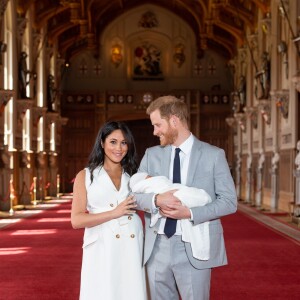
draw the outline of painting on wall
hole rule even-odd
[[[133,58],[133,79],[140,80],[163,80],[163,74],[161,66],[161,59],[162,57],[160,49],[154,45],[149,43],[144,43],[134,48],[133,53],[134,57]]]

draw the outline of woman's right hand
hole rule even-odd
[[[135,209],[137,206],[136,202],[133,195],[130,195],[123,201],[113,210],[114,214],[114,218],[118,218],[124,215],[129,215],[136,211],[135,210]]]

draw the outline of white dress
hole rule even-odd
[[[84,238],[81,277],[80,300],[120,300],[124,299],[139,300],[147,299],[146,295],[145,274],[142,264],[143,241],[144,241],[142,222],[139,216],[135,212],[130,216],[124,216],[90,228],[85,228]],[[93,183],[90,185],[90,171],[86,169],[86,176],[85,183],[87,191],[87,209],[89,213],[97,213],[112,210],[121,202],[126,198],[129,192],[129,174],[123,173],[121,181],[121,187],[119,192],[104,169],[105,168],[98,168],[93,171],[94,176]]]

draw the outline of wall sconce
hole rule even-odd
[[[116,66],[114,67],[118,67],[122,61],[123,57],[122,54],[122,50],[121,46],[117,44],[117,45],[112,46],[111,53],[111,59],[112,63]]]
[[[175,52],[173,58],[174,62],[176,63],[179,68],[180,68],[183,63],[185,62],[184,45],[182,44],[177,44],[175,47]]]

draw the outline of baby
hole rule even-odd
[[[177,190],[174,194],[185,206],[190,208],[198,206],[203,206],[211,202],[211,198],[208,193],[203,190],[192,187],[188,187],[182,184],[176,183],[172,183],[166,176],[158,176],[150,177],[147,173],[141,172],[133,175],[130,180],[129,184],[133,193],[163,193],[170,190]],[[194,257],[201,260],[208,260],[209,258],[210,243],[209,236],[209,222],[205,222],[194,226],[188,219],[181,219],[182,235],[182,241],[191,243],[192,252]],[[160,211],[152,211],[151,218],[150,227],[153,227],[161,216]]]

